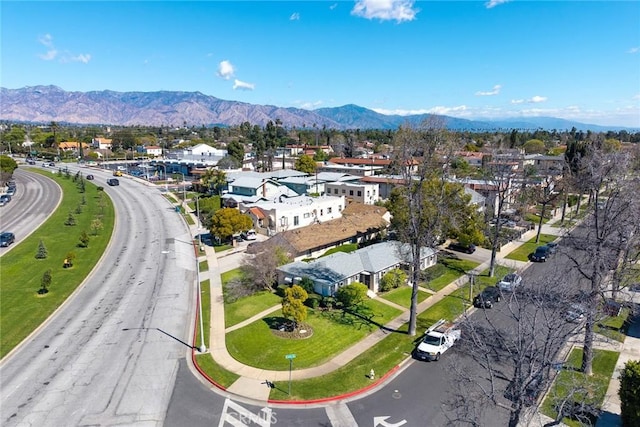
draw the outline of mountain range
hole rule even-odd
[[[197,92],[167,91],[145,92],[117,92],[108,90],[84,92],[70,92],[53,85],[27,87],[16,89],[0,88],[0,120],[37,123],[53,122],[88,125],[150,126],[230,126],[248,122],[254,125],[264,126],[270,121],[280,120],[284,126],[297,128],[310,127],[337,129],[396,129],[404,123],[418,124],[431,117],[435,117],[451,130],[487,131],[511,129],[533,130],[544,129],[568,130],[574,127],[578,130],[590,130],[595,132],[628,129],[623,127],[607,127],[548,117],[526,117],[498,120],[469,120],[445,116],[434,116],[429,114],[405,116],[381,114],[369,109],[351,104],[338,107],[309,110],[298,108],[286,108],[269,105],[258,105],[234,101],[224,100]]]

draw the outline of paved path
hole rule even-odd
[[[271,307],[227,329],[224,320],[224,306],[220,273],[238,266],[243,255],[242,248],[234,249],[231,256],[227,254],[216,254],[212,247],[205,246],[206,256],[201,257],[201,261],[208,260],[209,271],[201,273],[201,281],[209,280],[211,295],[211,317],[210,346],[208,350],[216,362],[224,368],[239,375],[239,379],[227,388],[229,392],[259,401],[268,401],[271,388],[266,386],[265,381],[288,381],[290,371],[276,371],[257,368],[245,365],[237,361],[228,353],[225,342],[225,334],[243,327],[280,309],[280,306]],[[379,301],[404,311],[399,316],[322,365],[309,368],[291,371],[291,379],[296,380],[310,378],[327,374],[345,365],[386,337],[389,330],[396,330],[409,321],[409,309],[379,297]],[[621,351],[615,375],[610,384],[603,408],[606,412],[598,421],[597,427],[611,427],[620,425],[619,416],[620,409],[617,397],[618,382],[617,376],[626,361],[632,359],[640,359],[640,322],[636,322],[623,345],[603,342],[599,346]],[[530,230],[519,239],[504,246],[498,255],[499,264],[521,271],[527,268],[529,263],[506,259],[506,255],[536,235],[537,230]],[[462,276],[439,291],[424,290],[432,295],[418,305],[418,313],[422,312],[435,304],[467,282],[467,276]],[[561,236],[564,229],[548,224],[544,224],[540,233]],[[488,268],[489,261],[485,260],[474,271],[478,273]],[[550,421],[545,416],[538,416],[537,420]],[[579,343],[568,343],[569,347]],[[225,261],[219,263],[219,257]],[[236,258],[230,263],[231,257]]]

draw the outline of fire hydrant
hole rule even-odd
[[[374,369],[371,369],[369,375],[369,377],[372,381],[375,377],[375,374]]]

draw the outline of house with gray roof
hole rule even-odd
[[[410,265],[412,258],[410,246],[396,241],[388,241],[374,244],[350,253],[338,252],[311,262],[297,261],[277,268],[278,284],[293,284],[298,283],[306,276],[314,282],[314,292],[324,296],[333,296],[339,288],[354,282],[359,282],[365,284],[371,292],[378,293],[380,281],[385,274],[392,269]],[[420,268],[424,269],[436,264],[437,256],[432,249],[424,247],[421,251],[420,258]]]

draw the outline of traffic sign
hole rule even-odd
[[[291,360],[295,358],[296,356],[296,354],[288,354],[284,356],[286,357],[284,358]]]

